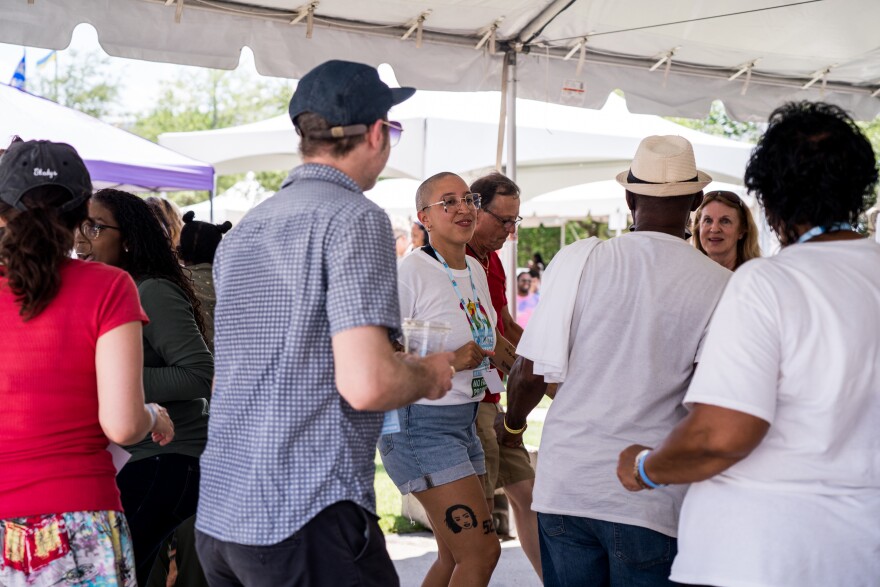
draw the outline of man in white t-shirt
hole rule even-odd
[[[880,340],[880,246],[853,230],[879,180],[872,146],[855,122],[838,105],[804,102],[787,103],[771,113],[768,128],[754,150],[745,173],[745,184],[758,199],[783,248],[779,255],[747,262],[733,275],[714,314],[699,365],[684,400],[690,411],[661,444],[654,441],[627,446],[620,455],[617,475],[625,488],[636,491],[660,484],[671,484],[661,490],[634,494],[652,496],[691,483],[681,511],[679,549],[670,577],[678,583],[724,587],[877,587],[880,583]]]
[[[561,251],[545,272],[541,300],[518,347],[519,357],[510,376],[507,418],[499,432],[500,442],[515,443],[518,437],[509,433],[525,426],[526,417],[544,394],[547,382],[561,382],[545,422],[532,509],[538,512],[545,585],[666,585],[676,550],[676,527],[684,490],[657,492],[639,500],[622,488],[614,474],[618,451],[634,438],[662,439],[685,414],[681,405],[707,325],[731,273],[702,255],[684,240],[690,212],[698,207],[710,176],[696,169],[691,143],[676,135],[644,138],[629,169],[618,176],[634,218],[633,233],[606,241],[580,241]]]

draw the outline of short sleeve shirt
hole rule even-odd
[[[121,511],[112,458],[107,450],[108,441],[100,425],[96,364],[95,359],[98,339],[111,330],[131,322],[147,323],[133,280],[125,271],[102,264],[69,259],[60,268],[61,286],[57,294],[40,314],[25,322],[19,314],[20,307],[0,268],[0,401],[3,408],[3,424],[0,428],[0,519],[73,511],[110,510]]]
[[[202,473],[197,529],[221,540],[249,545],[271,545],[288,538],[324,508],[346,499],[375,512],[374,454],[383,414],[353,410],[336,389],[331,336],[356,327],[380,325],[396,336],[400,323],[394,243],[389,218],[379,207],[367,200],[354,180],[332,167],[307,163],[293,170],[279,192],[249,213],[223,240],[215,257],[214,276],[216,294],[215,325],[216,374],[207,446],[201,458]]]

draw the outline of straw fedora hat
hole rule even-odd
[[[629,170],[621,172],[616,178],[617,182],[632,193],[650,196],[675,196],[696,194],[713,180],[707,173],[697,170],[692,144],[683,137],[671,135],[664,136],[649,136],[641,141]]]

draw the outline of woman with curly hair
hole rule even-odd
[[[144,403],[142,368],[142,324],[146,322],[132,278],[120,269],[70,259],[74,231],[87,217],[91,180],[83,161],[70,145],[43,141],[14,142],[0,159],[0,365],[0,405],[4,406],[0,434],[0,584],[7,586],[81,584],[134,587],[135,583],[132,545],[115,480],[115,471],[107,440],[121,444],[152,440],[166,446],[175,433],[164,407]]]
[[[142,305],[150,321],[143,331],[144,361],[143,377],[146,398],[166,407],[176,428],[176,440],[165,447],[156,447],[144,441],[127,447],[132,456],[117,478],[123,506],[131,528],[139,583],[145,584],[161,544],[177,526],[196,512],[199,483],[199,458],[207,440],[208,402],[213,374],[213,359],[203,340],[204,326],[191,282],[180,264],[160,223],[144,200],[132,194],[111,189],[97,191],[89,202],[89,216],[76,236],[76,252],[81,259],[105,263],[126,270],[136,282]]]
[[[761,256],[758,240],[757,226],[749,209],[738,195],[730,191],[712,191],[705,194],[702,203],[695,213],[693,223],[693,245],[700,251],[721,265],[733,271],[747,261]]]
[[[628,490],[654,489],[666,484],[691,484],[681,509],[678,550],[670,579],[678,583],[720,586],[824,587],[829,585],[874,586],[880,576],[880,426],[880,335],[880,246],[853,230],[871,199],[879,177],[872,147],[858,126],[840,107],[824,103],[789,103],[772,113],[767,130],[750,157],[744,183],[763,205],[768,222],[784,247],[776,256],[752,261],[733,274],[715,311],[698,366],[684,400],[691,410],[656,450],[636,444],[621,452],[617,475]]]

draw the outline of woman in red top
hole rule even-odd
[[[15,142],[0,159],[0,362],[0,404],[5,408],[0,437],[0,584],[8,587],[70,584],[135,585],[131,544],[115,481],[115,470],[107,441],[129,445],[151,431],[154,442],[167,445],[175,434],[165,410],[154,404],[144,406],[141,330],[146,318],[140,306],[135,285],[126,273],[114,268],[70,259],[74,230],[86,219],[91,183],[88,171],[72,146],[45,141]]]

